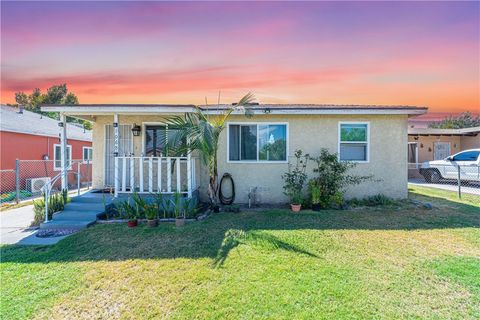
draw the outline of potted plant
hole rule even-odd
[[[311,196],[312,210],[316,211],[320,211],[321,207],[321,191],[320,187],[315,179],[311,179],[309,183],[310,194]]]
[[[157,217],[158,211],[156,206],[154,205],[147,205],[144,207],[144,211],[147,221],[147,225],[150,227],[157,227],[158,225],[158,221]]]
[[[295,212],[299,212],[301,209],[301,205],[303,198],[303,187],[307,178],[306,170],[307,162],[309,157],[308,153],[303,156],[303,152],[300,150],[296,150],[294,154],[295,159],[295,163],[289,165],[289,171],[283,174],[282,177],[285,182],[284,187],[284,194],[290,198],[291,211]]]
[[[124,204],[124,208],[128,221],[127,223],[130,228],[136,227],[138,224],[138,217],[137,213],[139,211],[131,205],[130,205],[129,201],[126,201]]]

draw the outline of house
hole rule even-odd
[[[425,128],[416,128],[408,127],[408,160],[411,165],[410,166],[427,161],[438,160],[444,159],[450,155],[455,154],[463,150],[478,148],[480,148],[480,127],[476,127],[459,129],[447,129]]]
[[[21,183],[23,189],[27,188],[25,179],[44,177],[54,177],[60,170],[60,154],[59,121],[39,114],[1,104],[0,111],[0,168],[2,172],[2,180],[0,193],[15,190],[15,177],[16,159],[22,160]],[[92,150],[92,133],[70,123],[66,125],[68,130],[68,143],[67,150],[70,160],[74,159],[91,160]],[[14,174],[8,175],[11,171]]]
[[[427,107],[340,105],[260,104],[252,107],[254,117],[248,118],[238,112],[233,113],[221,137],[218,159],[219,178],[228,171],[233,177],[236,193],[236,202],[246,203],[253,189],[257,198],[264,203],[284,203],[282,174],[288,170],[288,161],[297,148],[316,156],[323,147],[339,154],[340,159],[355,161],[359,165],[354,169],[361,174],[372,174],[375,179],[349,189],[346,197],[363,197],[380,193],[393,198],[407,198],[407,122],[409,117],[426,113]],[[205,200],[208,180],[205,166],[197,155],[188,153],[183,157],[166,157],[158,136],[169,133],[165,123],[165,117],[196,111],[194,105],[76,105],[68,106],[48,105],[41,108],[45,111],[60,112],[62,119],[69,116],[93,121],[93,187],[99,189],[112,188],[117,196],[127,195],[134,191],[145,194],[156,192],[170,193],[178,191],[190,196],[197,194]],[[215,114],[233,106],[229,105],[198,106],[210,114]],[[359,133],[355,139],[341,138],[340,132],[353,130]],[[273,152],[267,145],[275,147]]]

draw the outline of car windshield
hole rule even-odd
[[[453,161],[475,161],[478,159],[480,152],[480,151],[467,151],[458,154],[453,157]]]

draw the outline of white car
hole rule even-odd
[[[427,182],[432,183],[437,183],[442,179],[458,179],[459,171],[460,169],[460,179],[466,181],[480,181],[480,149],[472,149],[468,150],[465,150],[441,160],[430,161],[422,163],[421,167],[419,170],[420,174],[424,177]]]

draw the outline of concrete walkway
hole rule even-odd
[[[50,238],[39,238],[35,236],[37,229],[29,227],[34,217],[33,205],[30,205],[19,208],[9,210],[0,213],[0,244],[4,245],[8,244],[31,245],[49,245],[54,244],[66,237],[66,236]]]

